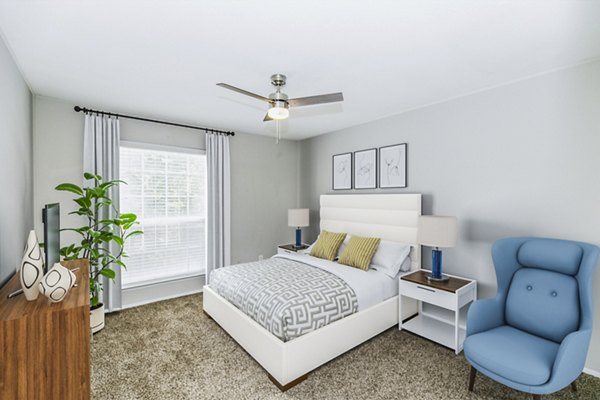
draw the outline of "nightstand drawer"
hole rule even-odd
[[[280,248],[278,248],[278,254],[296,254],[296,252],[294,251],[289,250]]]
[[[456,294],[442,290],[401,280],[399,282],[399,294],[405,296],[451,310],[456,310]]]

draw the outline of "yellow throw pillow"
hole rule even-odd
[[[380,242],[380,238],[372,238],[355,236],[351,236],[348,244],[339,258],[338,262],[342,264],[358,268],[367,271],[372,259],[378,248]]]
[[[337,254],[339,248],[343,242],[346,236],[346,233],[336,233],[330,232],[323,230],[320,234],[318,239],[311,251],[310,254],[312,256],[333,261]]]

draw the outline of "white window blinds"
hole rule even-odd
[[[206,160],[204,154],[169,149],[145,148],[139,145],[122,143],[120,151],[120,178],[129,184],[120,186],[120,212],[132,212],[138,215],[140,228],[145,234],[132,238],[126,245],[125,251],[130,256],[124,259],[128,269],[123,271],[122,280],[123,288],[132,287],[203,274],[205,269]]]

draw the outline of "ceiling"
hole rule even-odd
[[[362,1],[340,0],[318,1],[176,1],[12,1],[0,0],[0,30],[32,90],[37,94],[63,99],[83,106],[257,134],[273,134],[276,122],[262,123],[267,104],[215,86],[216,82],[225,82],[262,95],[272,92],[269,76],[281,72],[289,77],[284,91],[293,98],[343,90],[344,103],[292,109],[290,119],[282,123],[283,138],[302,139],[362,123],[548,71],[600,57],[600,1],[500,1],[496,0],[446,1]]]

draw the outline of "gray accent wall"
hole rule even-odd
[[[369,123],[320,136],[303,141],[301,149],[301,205],[311,209],[311,225],[309,237],[314,240],[318,232],[319,194],[334,193],[331,186],[331,155],[339,153],[408,142],[408,187],[404,189],[385,189],[342,191],[338,193],[422,193],[424,214],[453,215],[459,218],[459,239],[457,247],[443,251],[443,265],[446,272],[478,279],[480,297],[494,297],[496,288],[495,275],[490,254],[492,243],[499,238],[522,235],[542,236],[577,240],[600,244],[600,61],[558,71]],[[595,327],[587,364],[589,368],[600,372],[600,271],[595,274]],[[424,266],[431,266],[430,252],[424,250]]]
[[[424,214],[457,215],[460,228],[458,246],[443,252],[445,271],[478,279],[480,297],[491,297],[496,293],[495,275],[490,254],[492,243],[502,237],[530,235],[570,239],[600,244],[600,62],[594,62],[535,77],[299,142],[284,141],[277,146],[273,138],[239,133],[231,140],[232,176],[232,262],[244,262],[275,254],[277,243],[288,243],[294,240],[294,229],[287,227],[287,208],[308,206],[311,210],[311,227],[304,229],[304,241],[315,239],[318,232],[319,195],[337,193],[422,193]],[[3,167],[0,171],[3,187],[17,187],[17,193],[2,197],[0,236],[0,255],[2,278],[14,269],[14,264],[19,258],[27,227],[32,224],[30,211],[17,217],[12,210],[22,207],[19,199],[32,199],[26,183],[31,154],[25,151],[32,141],[27,135],[29,94],[25,85],[15,78],[8,83],[11,95],[0,92],[0,113],[13,107],[0,121],[2,140],[12,146],[10,150],[1,147]],[[45,97],[36,97],[34,108],[34,212],[38,213],[44,203],[70,201],[52,189],[62,181],[79,181],[82,171],[82,146],[83,116],[72,111],[73,104]],[[389,145],[408,142],[408,189],[333,191],[331,187],[331,155]],[[203,135],[184,129],[122,120],[122,139],[204,149]],[[595,326],[587,367],[600,373],[600,275],[598,271],[594,277],[595,299]],[[4,56],[0,48],[0,80],[6,79]],[[430,266],[430,251],[424,249],[424,266]],[[35,217],[36,230],[41,233],[41,219]],[[7,76],[19,76],[12,66]],[[15,239],[13,225],[20,227]],[[351,93],[346,93],[347,101],[351,101]]]
[[[4,42],[0,38],[0,187],[2,191],[0,198],[0,285],[4,284],[15,272],[21,260],[25,243],[29,232],[33,225],[32,204],[33,196],[32,173],[32,130],[31,126],[32,104],[32,95]]]
[[[259,256],[269,257],[276,253],[276,245],[283,241],[290,242],[294,240],[293,228],[287,228],[287,209],[298,207],[298,171],[300,142],[284,140],[277,146],[274,138],[237,133],[230,141],[231,166],[232,262],[243,262],[257,260]],[[67,215],[71,200],[70,194],[56,192],[53,188],[61,182],[81,182],[83,170],[82,160],[84,115],[73,111],[74,104],[43,96],[36,96],[34,116],[35,176],[35,210],[40,209],[46,203],[61,202],[61,225],[66,226],[76,226],[77,217]],[[143,142],[155,144],[205,149],[204,132],[182,128],[121,119],[121,135],[123,140]],[[42,232],[43,226],[41,220],[35,219],[36,232]],[[65,245],[71,239],[66,232],[61,238]]]

